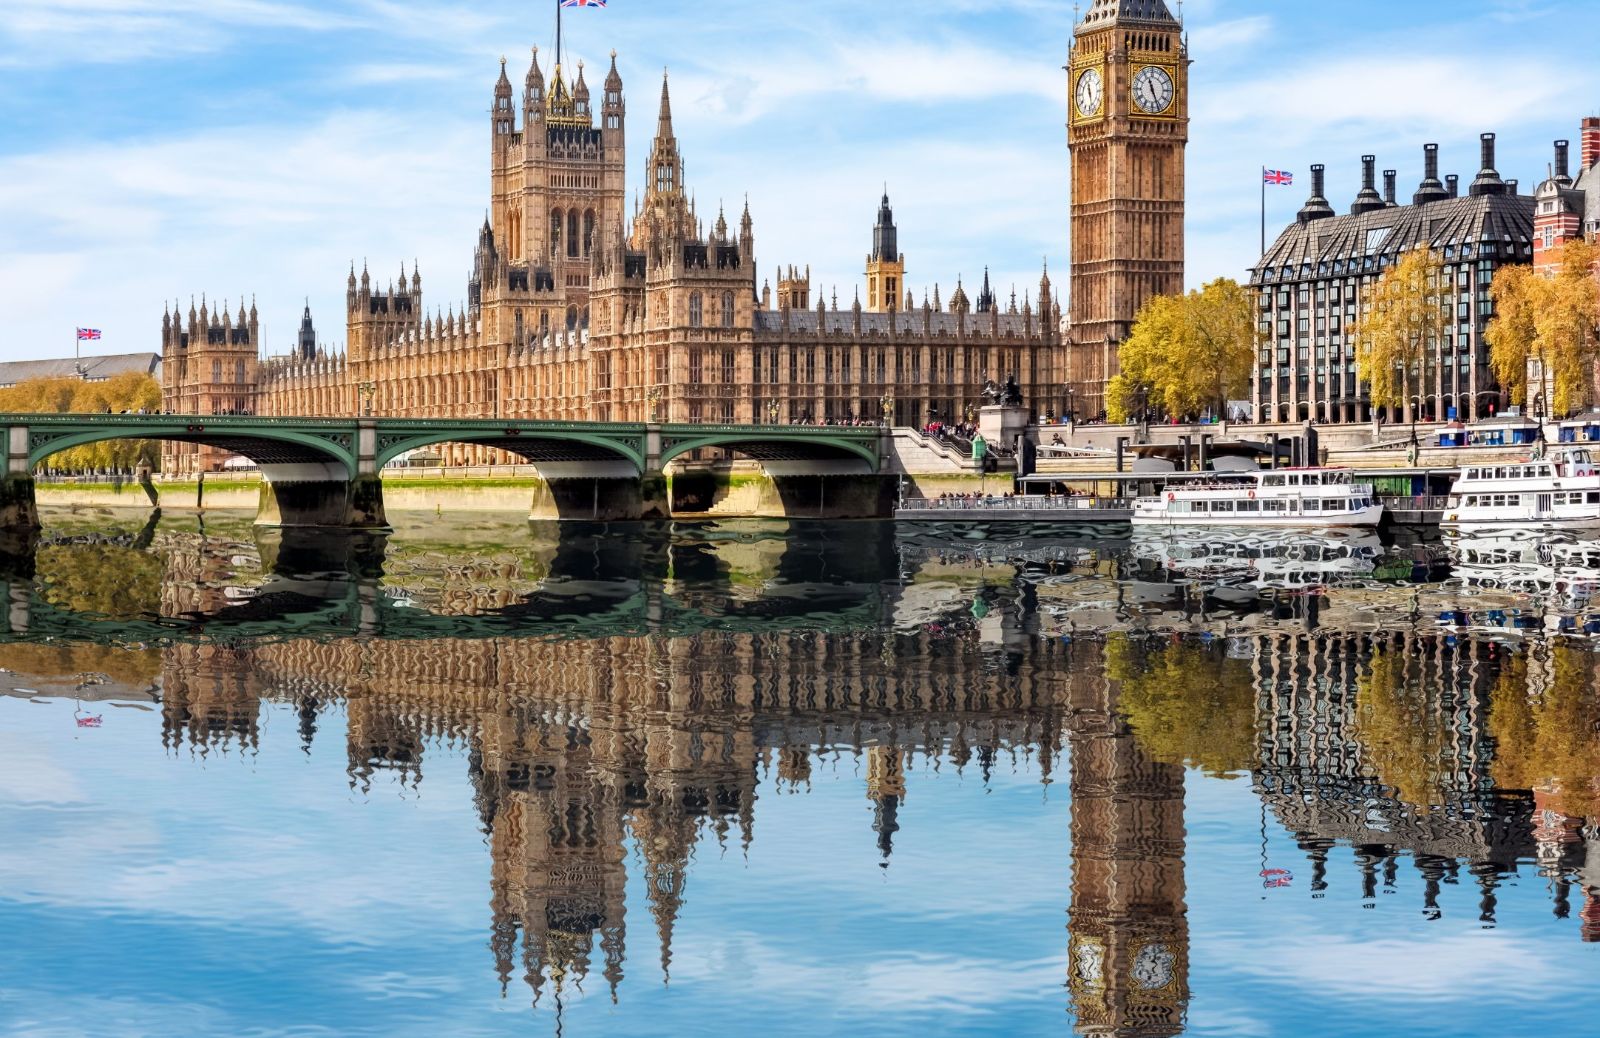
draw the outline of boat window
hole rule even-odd
[[[1195,501],[1191,503],[1191,510],[1194,512],[1209,512],[1209,503],[1205,501]]]
[[[1285,477],[1280,475],[1268,475],[1261,478],[1261,484],[1264,486],[1281,486],[1285,485]]]
[[[1260,512],[1259,502],[1255,501],[1242,501],[1236,503],[1236,511],[1241,512]]]
[[[1505,467],[1497,467],[1494,471],[1494,478],[1499,479],[1507,478],[1507,471]]]
[[[1282,500],[1267,500],[1260,503],[1264,512],[1282,512],[1286,510],[1286,502]]]
[[[1600,492],[1588,492],[1587,499],[1588,503],[1593,504],[1600,504]]]

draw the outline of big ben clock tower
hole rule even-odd
[[[1071,230],[1070,341],[1067,378],[1090,415],[1104,406],[1105,383],[1118,372],[1117,347],[1128,335],[1137,311],[1151,295],[1180,293],[1184,284],[1185,149],[1188,137],[1188,56],[1181,25],[1162,0],[1096,0],[1075,30],[1069,66],[1069,150],[1071,154]]]

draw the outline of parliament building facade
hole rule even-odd
[[[865,265],[866,299],[825,298],[802,266],[758,274],[754,222],[747,203],[732,223],[721,211],[707,227],[688,190],[664,77],[640,201],[626,203],[627,107],[615,53],[596,99],[581,61],[571,78],[558,57],[547,79],[536,48],[518,99],[503,60],[489,115],[490,207],[476,240],[465,302],[427,311],[417,268],[383,284],[353,265],[346,281],[346,350],[320,350],[307,313],[292,353],[261,359],[253,314],[235,323],[225,308],[163,317],[166,407],[184,412],[736,423],[959,421],[980,404],[984,382],[1015,378],[1026,402],[1040,418],[1100,411],[1105,382],[1116,373],[1116,349],[1146,297],[1182,288],[1183,153],[1187,135],[1187,54],[1180,25],[1161,0],[1096,0],[1076,29],[1071,61],[1072,232],[1075,249],[1070,320],[1046,268],[1022,297],[999,298],[990,284],[913,297],[888,195],[881,199]],[[214,467],[222,457],[205,448],[169,445],[168,471]],[[450,446],[447,461],[504,461],[485,448]]]

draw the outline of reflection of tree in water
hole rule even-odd
[[[1230,777],[1248,771],[1255,758],[1255,699],[1248,661],[1227,658],[1220,644],[1137,641],[1120,634],[1109,638],[1106,648],[1107,676],[1121,683],[1120,707],[1145,750],[1156,761],[1197,767],[1212,775]]]
[[[1499,786],[1548,792],[1548,804],[1571,816],[1600,816],[1600,700],[1595,691],[1595,661],[1592,655],[1572,646],[1554,645],[1545,650],[1507,660],[1491,694],[1490,732],[1497,743],[1493,774]]]
[[[1398,798],[1425,811],[1444,803],[1450,793],[1463,787],[1463,777],[1471,770],[1472,762],[1463,759],[1457,723],[1472,705],[1436,672],[1429,681],[1414,654],[1385,649],[1376,649],[1366,670],[1357,681],[1355,733],[1378,780],[1393,790]]]
[[[12,672],[39,675],[56,675],[101,676],[125,685],[149,686],[155,683],[162,672],[163,660],[160,650],[144,647],[109,646],[92,643],[9,643],[4,646],[4,667]]]
[[[163,566],[159,558],[147,552],[118,546],[80,544],[45,546],[38,550],[36,579],[44,600],[52,605],[81,613],[130,618],[158,614],[161,606]]]

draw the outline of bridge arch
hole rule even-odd
[[[40,420],[40,416],[28,416],[25,424],[29,427],[28,462],[30,470],[55,454],[81,446],[121,439],[151,440],[197,444],[235,453],[254,461],[265,470],[277,466],[323,466],[328,478],[350,479],[358,472],[352,430],[317,431],[282,427],[263,422],[249,423],[236,419],[225,424],[203,420],[165,420],[155,416],[97,416],[77,423]]]
[[[853,437],[812,433],[808,427],[806,435],[785,434],[777,430],[746,429],[695,433],[664,439],[660,456],[662,466],[697,449],[718,448],[737,452],[759,462],[816,462],[861,461],[866,464],[866,473],[875,474],[881,469],[875,430],[870,443],[866,437]]]
[[[425,431],[380,434],[375,461],[379,471],[397,458],[411,451],[447,443],[460,443],[497,449],[523,458],[535,466],[566,463],[624,462],[636,477],[645,470],[644,446],[640,435],[634,429],[605,432],[577,429],[556,429],[509,426],[491,431],[481,427],[453,427],[440,425]]]

